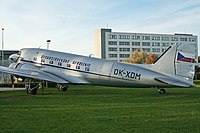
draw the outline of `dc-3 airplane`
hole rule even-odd
[[[190,51],[195,51],[192,46],[188,47],[183,50],[182,44],[174,44],[169,47],[158,59],[154,64],[147,65],[145,64],[130,64],[111,61],[90,57],[83,56],[55,51],[36,48],[27,48],[21,49],[19,53],[11,55],[9,58],[12,62],[9,67],[0,66],[0,71],[6,73],[10,74],[18,78],[29,79],[25,86],[28,94],[36,94],[40,84],[38,81],[47,81],[53,82],[59,84],[59,89],[65,91],[68,89],[68,84],[84,84],[103,85],[107,86],[140,87],[154,87],[158,89],[160,93],[166,93],[165,89],[162,88],[177,86],[180,87],[190,87],[194,86],[193,81],[195,66],[195,53]],[[33,81],[37,81],[38,82],[33,83]]]

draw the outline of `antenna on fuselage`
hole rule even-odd
[[[93,54],[90,54],[89,57],[92,57]]]
[[[51,41],[52,40],[47,40],[47,50],[49,50],[49,44]]]

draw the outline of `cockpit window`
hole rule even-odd
[[[21,51],[20,50],[17,54],[17,55],[21,55]]]

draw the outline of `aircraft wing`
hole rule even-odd
[[[67,73],[63,74],[64,73],[58,73],[60,72],[50,69],[52,70],[46,69],[42,69],[42,72],[43,70],[46,74],[47,73],[51,75],[55,75],[55,76],[59,75],[59,77],[66,80],[70,83],[75,84],[90,84],[90,82],[89,82],[83,78],[74,76],[71,76],[71,75]]]
[[[174,78],[161,77],[157,77],[156,79],[155,77],[155,80],[160,82],[174,86],[185,87],[190,87],[194,86],[194,84],[190,84],[179,80]]]
[[[37,70],[31,70],[15,69],[11,68],[2,66],[0,66],[0,71],[6,73],[13,75],[18,75],[16,76],[31,78],[41,80],[53,82],[58,83],[69,83],[69,82],[55,75],[53,75],[49,73],[44,72],[44,71],[39,70],[35,71]]]

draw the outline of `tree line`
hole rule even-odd
[[[122,60],[122,62],[125,62],[135,64],[145,64],[143,63],[147,64],[151,64],[155,62],[156,60],[157,59],[155,54],[150,54],[148,55],[146,51],[141,51],[141,53],[139,48],[134,51],[132,53],[129,59]]]

